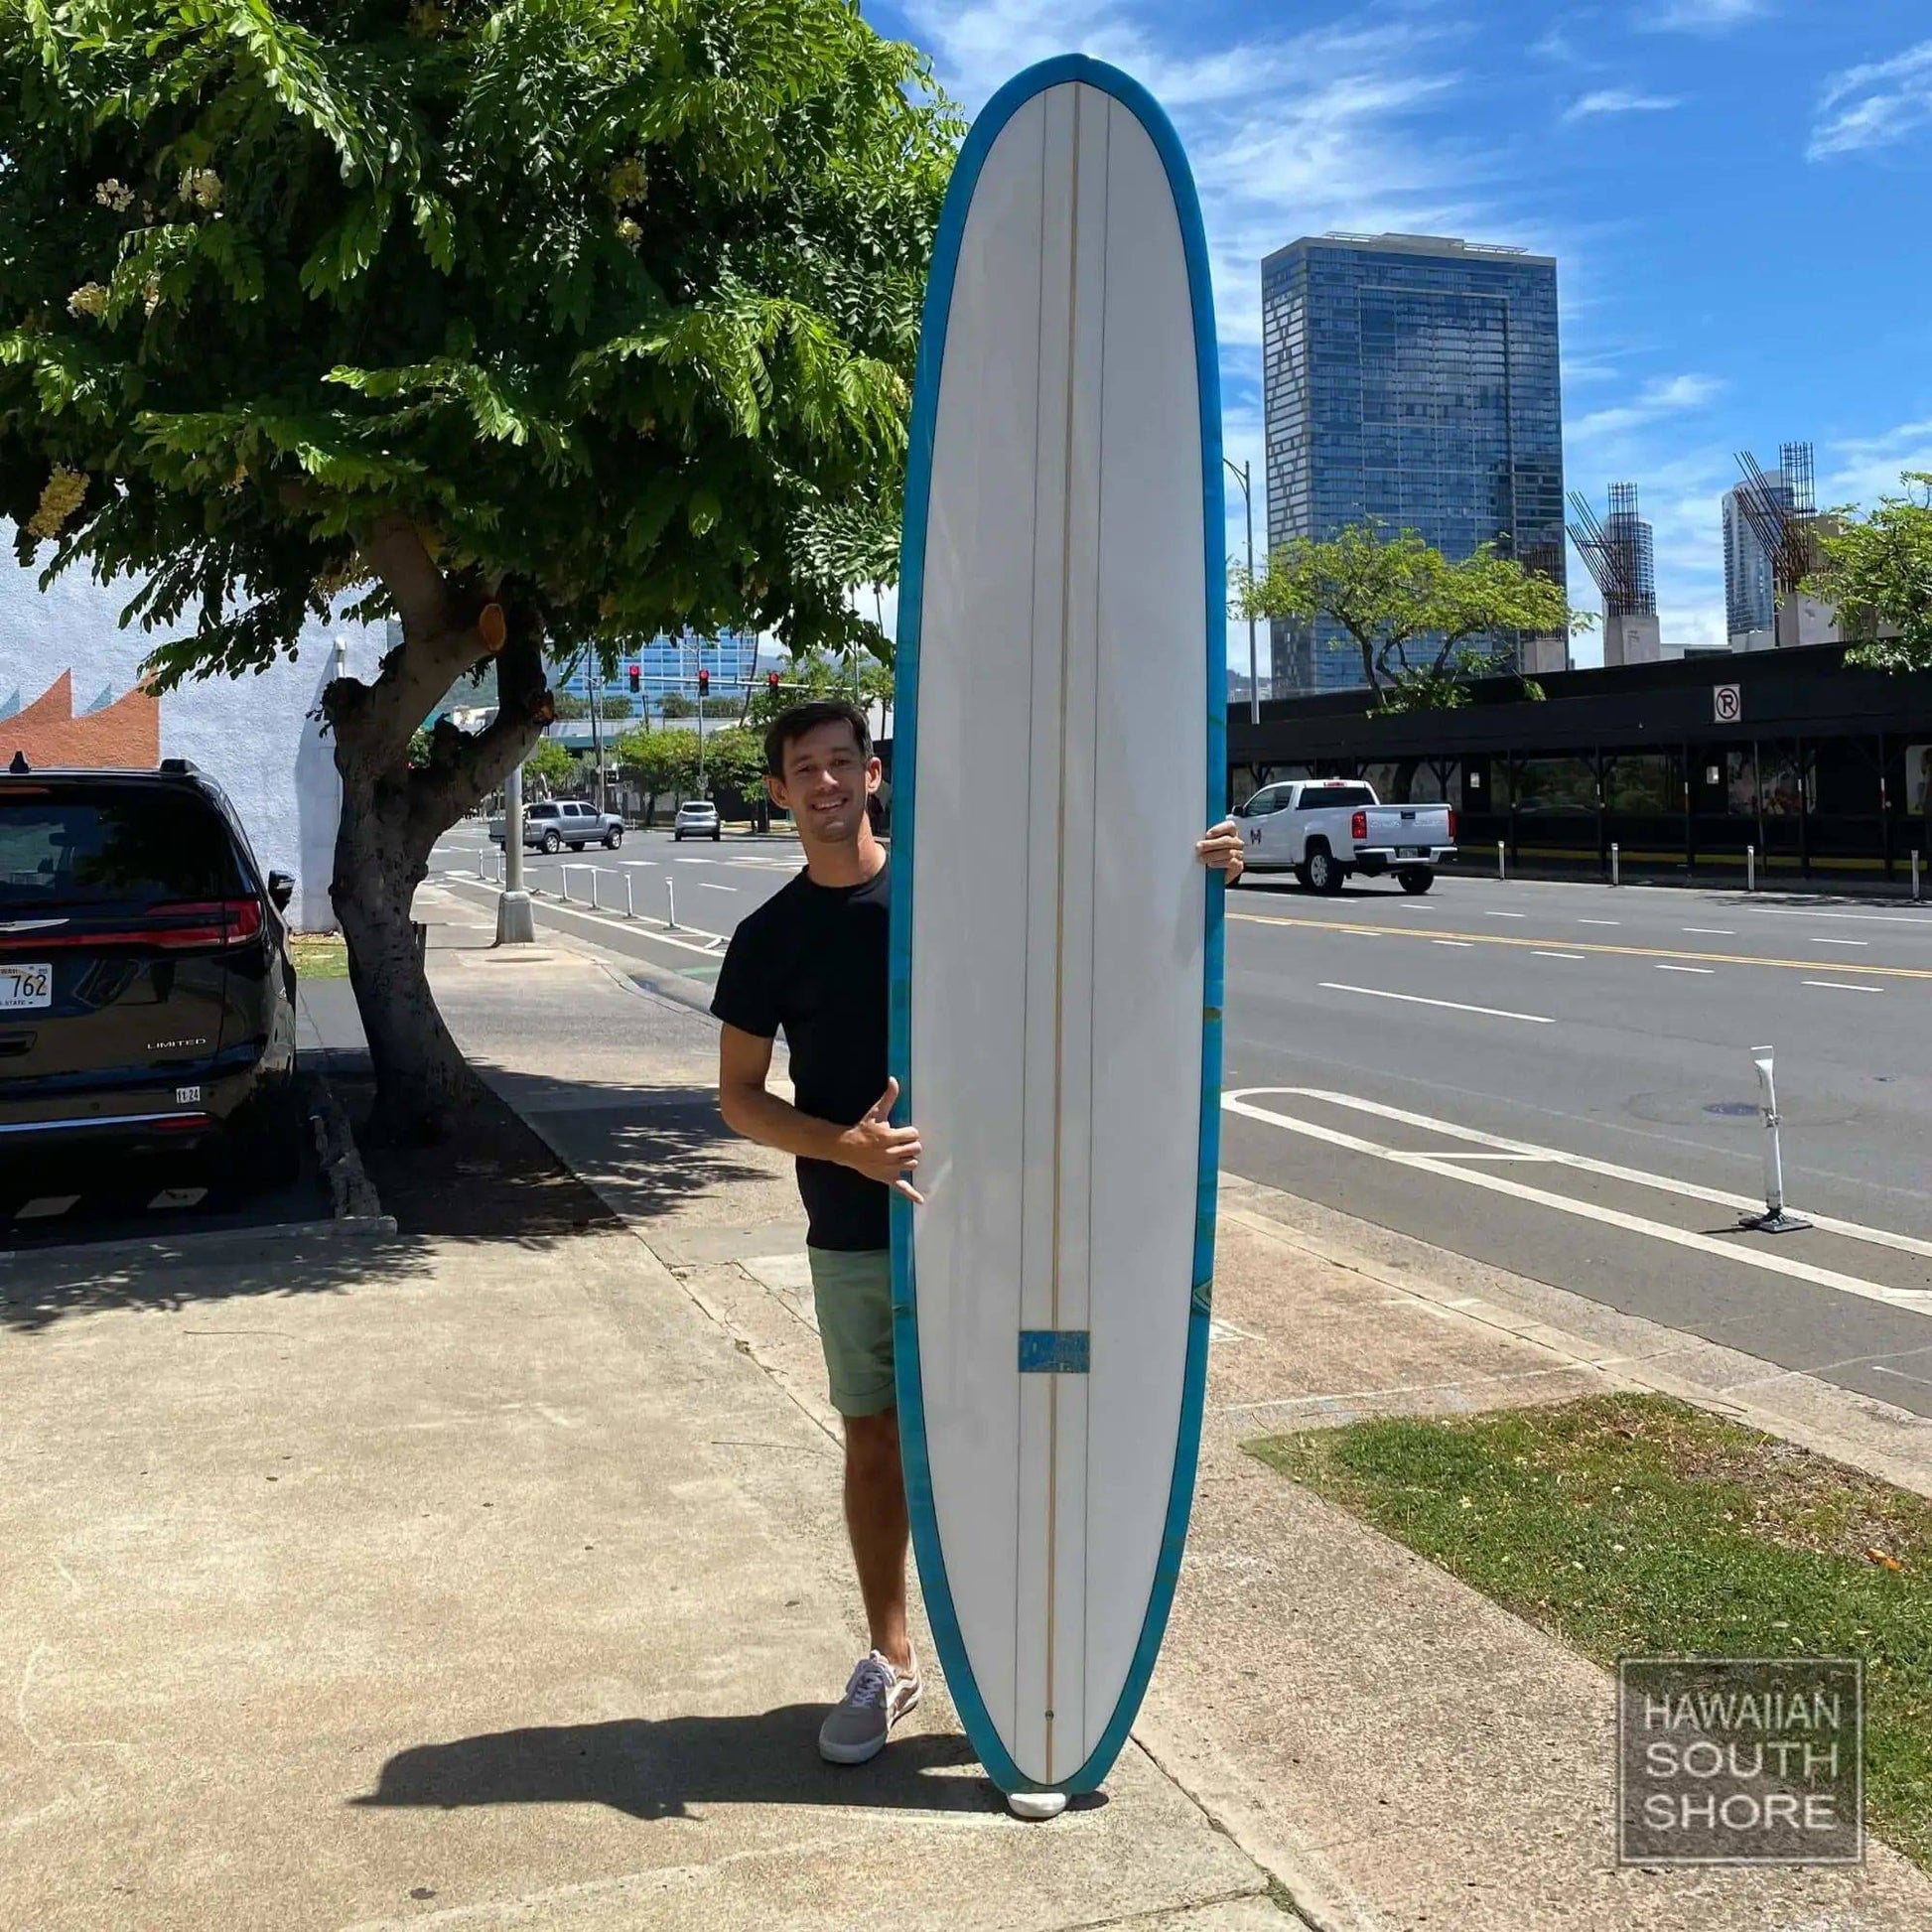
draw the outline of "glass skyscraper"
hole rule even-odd
[[[1564,586],[1567,582],[1556,267],[1552,257],[1439,237],[1326,235],[1301,238],[1263,261],[1263,365],[1270,551],[1295,537],[1331,539],[1345,526],[1379,520],[1389,535],[1410,528],[1451,558],[1467,557],[1484,540]],[[1325,618],[1312,624],[1274,624],[1270,650],[1276,695],[1352,687],[1362,682],[1359,652],[1340,627]]]
[[[601,682],[601,691],[613,701],[636,699],[638,707],[648,700],[653,712],[666,695],[697,698],[699,666],[710,671],[710,692],[713,699],[735,692],[742,694],[756,675],[758,644],[757,634],[728,632],[704,638],[688,631],[677,637],[661,636],[620,657],[614,676]],[[580,666],[569,687],[579,697],[586,695],[584,671]],[[638,691],[632,694],[628,668],[634,663],[639,669]]]
[[[1776,622],[1777,605],[1773,562],[1743,507],[1744,484],[1726,491],[1722,508],[1725,574],[1726,630],[1732,648],[1741,648],[1747,632],[1772,630]],[[1794,500],[1791,486],[1783,478],[1769,478],[1766,493],[1777,503],[1788,508]]]

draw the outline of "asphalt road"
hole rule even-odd
[[[1932,905],[1449,877],[1421,899],[1374,881],[1321,899],[1270,879],[1229,896],[1223,1166],[1370,1221],[1929,1415],[1932,1403]],[[661,920],[674,894],[678,932],[563,907],[560,862],[530,862],[541,920],[707,980],[732,928],[796,871],[797,847],[783,840],[672,845],[666,834],[631,834],[621,850],[572,860],[572,900],[589,900],[593,856],[602,905],[621,907],[626,876],[638,914]],[[1762,1200],[1762,1130],[1752,1049],[1774,1046],[1788,1200],[1818,1224],[1782,1236],[1738,1232],[1738,1213]],[[467,825],[438,847],[438,873],[478,878],[483,828]]]

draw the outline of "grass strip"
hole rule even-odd
[[[313,980],[347,978],[348,971],[345,941],[341,933],[293,934],[290,940],[291,953],[299,978]]]
[[[1836,1655],[1865,1659],[1866,1821],[1873,1833],[1932,1870],[1932,1503],[1865,1473],[1664,1396],[1619,1392],[1557,1405],[1446,1420],[1382,1419],[1265,1439],[1245,1446],[1261,1460],[1373,1525],[1606,1668],[1621,1655]]]

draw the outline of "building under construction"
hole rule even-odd
[[[1726,497],[1726,607],[1733,650],[1784,648],[1836,641],[1840,636],[1833,609],[1799,588],[1820,562],[1813,447],[1808,441],[1781,444],[1777,474],[1767,473],[1748,450],[1735,456],[1743,480]],[[1768,568],[1774,609],[1766,617],[1760,597],[1750,596],[1753,567],[1759,561]]]
[[[1655,586],[1653,531],[1640,514],[1637,485],[1629,482],[1610,485],[1608,515],[1600,520],[1582,492],[1572,492],[1570,500],[1577,519],[1568,525],[1570,534],[1601,594],[1603,605],[1603,662],[1608,666],[1658,661],[1662,654]]]

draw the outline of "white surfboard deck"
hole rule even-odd
[[[895,740],[893,1066],[923,1139],[922,1209],[895,1201],[895,1279],[900,1421],[921,1578],[949,1686],[986,1768],[1005,1789],[1090,1790],[1113,1762],[1146,1687],[1177,1571],[1197,1449],[1211,1251],[1219,1058],[1220,892],[1192,851],[1224,790],[1220,446],[1211,309],[1194,193],[1173,132],[1145,92],[1112,69],[1072,57],[1023,74],[988,105],[958,164],[928,293],[908,486]]]

